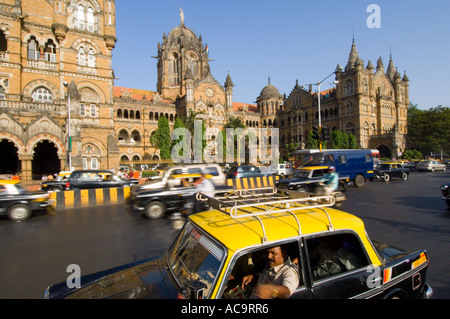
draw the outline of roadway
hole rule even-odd
[[[141,259],[149,252],[168,248],[176,235],[168,219],[151,220],[131,215],[123,205],[116,206],[66,210],[50,214],[40,214],[22,223],[14,223],[6,219],[0,219],[0,299],[42,299],[46,287],[50,284],[66,280],[69,274],[66,267],[74,263],[79,266],[82,274],[87,274]],[[366,225],[367,231],[370,237],[408,250],[427,249],[431,260],[427,280],[434,290],[434,298],[450,298],[450,258],[448,251],[450,244],[450,211],[440,197],[440,184],[450,181],[450,171],[432,173],[414,172],[406,182],[396,178],[387,183],[380,181],[371,182],[361,188],[350,187],[347,193],[347,200],[341,208],[362,218]]]

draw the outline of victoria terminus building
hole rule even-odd
[[[204,118],[207,127],[224,128],[230,117],[239,118],[249,128],[278,128],[280,149],[291,142],[303,147],[309,133],[318,123],[318,93],[307,87],[302,87],[293,79],[293,87],[290,93],[282,95],[270,81],[255,98],[256,104],[233,101],[233,82],[230,74],[222,75],[223,84],[211,74],[207,43],[184,23],[184,14],[180,10],[180,24],[162,36],[162,41],[155,43],[157,63],[157,89],[115,87],[112,54],[117,41],[115,0],[0,0],[0,174],[11,174],[19,172],[25,181],[72,167],[79,169],[118,169],[121,162],[153,160],[159,159],[159,151],[152,143],[152,136],[157,128],[158,118],[167,117],[172,130],[177,117],[183,117],[194,111]],[[320,93],[322,125],[354,134],[362,148],[378,148],[383,156],[397,156],[404,150],[409,99],[408,76],[399,74],[391,58],[386,69],[381,58],[374,64],[361,60],[353,41],[346,66],[336,68],[335,79],[339,83],[332,89]]]

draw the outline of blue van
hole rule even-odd
[[[348,175],[350,179],[356,187],[360,187],[364,185],[367,179],[373,180],[374,176],[374,160],[371,150],[349,149],[347,150],[339,149],[312,150],[299,150],[294,153],[295,157],[295,167],[323,165],[328,166],[335,166],[336,172],[342,175]]]

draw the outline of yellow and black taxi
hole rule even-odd
[[[134,213],[142,214],[151,219],[162,218],[166,213],[175,212],[180,212],[189,197],[193,196],[197,192],[196,188],[193,184],[194,180],[201,177],[201,173],[195,174],[173,174],[163,181],[153,181],[130,188],[130,196],[128,201]],[[216,189],[228,190],[230,187],[223,185],[215,185]],[[205,177],[212,180],[213,175],[205,175]]]
[[[325,181],[325,178],[328,173],[329,166],[308,166],[295,169],[289,178],[280,179],[276,184],[279,188],[290,190],[293,190],[302,192],[315,193],[316,189],[321,183]],[[350,181],[349,176],[345,175],[338,174],[339,182],[338,191],[345,192],[348,186]]]
[[[426,275],[429,262],[427,252],[423,250],[409,252],[369,239],[362,220],[352,215],[332,208],[334,198],[329,196],[313,198],[294,199],[283,197],[274,191],[252,195],[250,190],[229,192],[224,196],[214,198],[200,194],[197,199],[206,201],[212,209],[191,215],[167,252],[163,255],[82,277],[78,288],[69,288],[66,282],[50,286],[45,292],[45,298],[202,298],[221,299],[254,297],[256,292],[262,297],[262,287],[270,289],[266,297],[271,298],[424,298],[432,296],[432,290],[426,283]],[[270,273],[282,276],[272,282],[265,279]]]
[[[390,181],[393,178],[399,178],[403,180],[407,180],[410,172],[410,168],[405,168],[401,162],[386,162],[380,164],[376,166],[374,172],[374,176],[378,179],[382,180],[386,182]]]
[[[29,190],[18,180],[0,180],[0,215],[5,215],[12,221],[20,222],[30,218],[34,211],[45,210],[50,206],[52,202],[50,199],[48,194],[40,191],[33,191]]]
[[[66,187],[66,184],[71,174],[71,171],[62,171],[57,175],[56,179],[52,180],[42,181],[40,190],[54,192],[64,191]]]

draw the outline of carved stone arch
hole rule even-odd
[[[53,143],[57,149],[58,157],[61,159],[65,156],[67,151],[64,144],[60,139],[53,135],[45,133],[35,135],[29,139],[26,145],[26,151],[28,155],[34,155],[34,150],[36,146],[39,142],[45,141],[49,141]]]
[[[97,53],[101,53],[101,50],[97,43],[87,38],[79,38],[75,40],[74,40],[70,46],[73,49],[78,51],[78,50],[83,44],[87,44],[88,47],[92,47],[95,51],[96,55]]]
[[[5,112],[0,113],[0,132],[5,133],[9,133],[15,136],[16,136],[20,137],[24,135],[24,126],[19,122],[12,116],[7,111]],[[21,139],[25,140],[24,138]]]
[[[32,99],[32,95],[35,90],[39,87],[46,87],[52,94],[54,98],[52,99],[55,100],[62,99],[60,92],[60,90],[52,83],[51,82],[44,79],[40,79],[29,82],[26,86],[25,86],[23,91],[24,97],[31,99]]]
[[[47,35],[43,38],[42,46],[43,45],[44,45],[49,41],[47,40],[52,40],[55,45],[56,48],[59,48],[59,43],[58,41],[53,35],[49,34]]]
[[[84,157],[102,157],[106,150],[106,148],[102,143],[97,140],[90,138],[86,139],[83,139],[81,146],[81,156]]]
[[[18,156],[25,155],[26,153],[26,147],[25,145],[19,137],[13,134],[5,132],[0,132],[0,141],[3,140],[7,140],[13,143],[14,145],[18,150]]]
[[[81,98],[81,101],[97,103],[106,103],[106,97],[102,89],[95,84],[90,82],[82,82],[78,84],[78,90],[80,94]]]
[[[98,2],[99,1],[93,0],[77,0],[79,1],[75,1],[75,5],[77,6],[81,4],[82,5],[86,6],[86,4],[90,4],[93,8],[95,12],[96,13],[100,13],[102,12],[101,7]]]
[[[33,136],[41,134],[48,134],[54,136],[60,140],[64,140],[64,128],[57,123],[50,117],[45,115],[31,122],[26,128],[26,132],[29,136]]]
[[[31,33],[27,34],[24,38],[24,43],[28,43],[28,42],[31,38],[32,37],[36,38],[36,41],[40,44],[38,45],[42,45],[44,43],[43,41],[37,34],[33,33]]]

